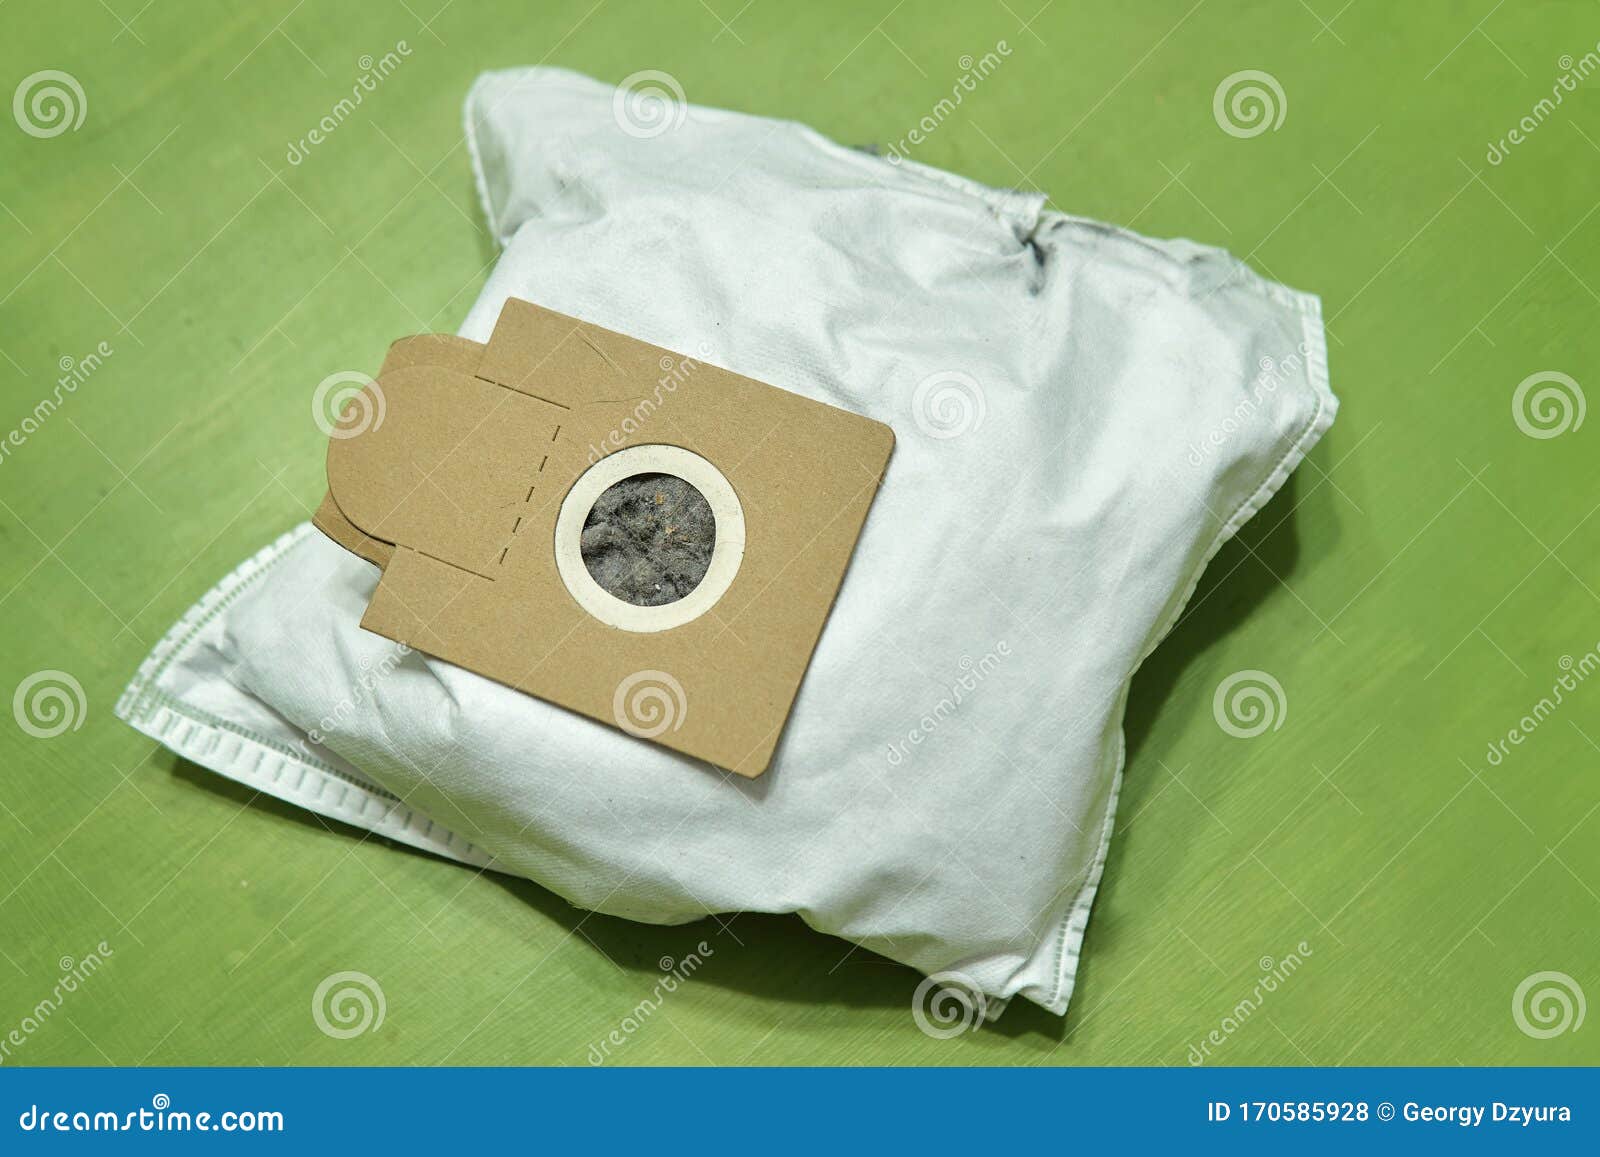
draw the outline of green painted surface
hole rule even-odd
[[[1048,3],[997,3],[450,4],[425,28],[406,5],[71,2],[0,10],[3,88],[47,67],[72,73],[89,102],[80,129],[40,140],[0,121],[0,428],[17,430],[63,371],[106,341],[113,353],[0,463],[0,652],[5,694],[38,669],[70,671],[88,696],[80,729],[43,741],[0,718],[0,1038],[53,991],[61,957],[84,958],[103,939],[115,953],[5,1063],[581,1063],[652,989],[657,960],[709,943],[715,955],[612,1055],[617,1062],[1177,1063],[1254,992],[1262,961],[1310,948],[1297,972],[1213,1052],[1216,1063],[1563,1063],[1600,1061],[1600,1021],[1546,1040],[1524,1035],[1512,1018],[1512,992],[1531,973],[1557,969],[1600,1000],[1600,678],[1579,686],[1496,766],[1486,752],[1600,642],[1599,418],[1548,440],[1525,436],[1512,418],[1512,392],[1529,374],[1561,370],[1595,392],[1600,294],[1600,74],[1537,109],[1597,40],[1592,7],[1560,3]],[[457,326],[494,256],[481,228],[459,130],[461,98],[479,69],[547,61],[616,81],[643,67],[672,72],[694,101],[802,120],[847,143],[900,141],[978,57],[1004,39],[1012,53],[912,155],[996,184],[1038,186],[1070,212],[1226,246],[1277,278],[1324,295],[1341,418],[1290,487],[1215,562],[1183,623],[1134,682],[1126,794],[1074,1011],[1065,1023],[1018,1003],[994,1029],[942,1042],[920,1034],[908,1012],[915,974],[772,916],[662,930],[579,913],[536,886],[473,872],[334,827],[180,762],[114,720],[111,704],[149,646],[224,570],[305,516],[322,492],[322,437],[309,419],[310,388],[331,367],[374,366],[395,334]],[[1286,690],[1283,726],[1249,741],[1224,734],[1211,714],[1217,684],[1243,668],[1267,669]],[[309,1014],[316,983],[347,968],[378,977],[388,1005],[380,1030],[331,1040]],[[1212,95],[1225,75],[1270,71],[1288,100],[1281,127],[1244,140],[1218,128]],[[413,53],[327,140],[291,166],[285,152],[350,89],[362,67],[404,38]],[[1485,151],[1527,115],[1535,129],[1492,166]]]

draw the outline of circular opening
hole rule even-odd
[[[628,446],[598,459],[575,480],[561,502],[554,529],[553,558],[562,583],[577,605],[607,626],[633,632],[650,633],[681,627],[706,614],[729,590],[742,566],[746,531],[743,508],[731,483],[713,463],[688,449],[664,444]]]
[[[648,472],[626,477],[603,490],[589,511],[581,531],[580,552],[585,567],[600,589],[632,606],[653,607],[678,602],[700,585],[710,564],[716,541],[716,520],[704,495],[688,481],[668,473]]]

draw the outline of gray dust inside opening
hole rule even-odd
[[[679,477],[664,473],[643,473],[620,480],[602,492],[588,514],[581,533],[580,554],[590,575],[603,590],[634,606],[661,606],[681,600],[698,586],[707,572],[715,543],[715,519],[708,502],[697,488]]]

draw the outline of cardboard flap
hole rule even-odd
[[[329,441],[328,470],[330,488],[342,512],[364,535],[409,547],[484,576],[488,574],[513,533],[516,514],[532,486],[559,424],[559,408],[463,373],[434,366],[414,366],[383,375],[376,386],[384,396],[385,421],[358,437]]]
[[[482,344],[448,334],[424,334],[400,338],[391,344],[386,354],[379,376],[413,365],[434,365],[467,373],[474,373],[485,349]],[[342,510],[330,489],[312,517],[313,525],[340,545],[381,567],[387,564],[393,553],[393,543],[370,536],[352,523]]]
[[[476,371],[479,377],[532,397],[569,409],[588,403],[619,400],[647,395],[662,372],[657,355],[667,352],[590,324],[511,298],[505,305]]]

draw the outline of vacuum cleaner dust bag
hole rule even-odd
[[[1121,724],[1132,673],[1174,623],[1210,557],[1270,498],[1334,418],[1318,299],[1260,278],[1226,253],[1185,241],[1160,241],[1044,209],[1044,199],[838,146],[797,124],[677,104],[641,120],[625,92],[561,70],[529,69],[483,75],[466,100],[466,130],[484,211],[503,252],[459,336],[485,343],[508,298],[521,299],[892,426],[894,453],[765,775],[747,779],[513,689],[359,628],[380,571],[308,525],[289,531],[210,590],[151,653],[117,707],[121,718],[192,761],[283,799],[441,855],[534,879],[581,908],[662,924],[744,909],[787,914],[927,973],[959,972],[995,1013],[1015,994],[1065,1013],[1112,826],[1124,754]],[[686,709],[670,685],[638,686],[628,700],[656,723]],[[657,408],[640,416],[671,443],[672,381],[663,377]],[[782,453],[754,438],[746,454]]]

